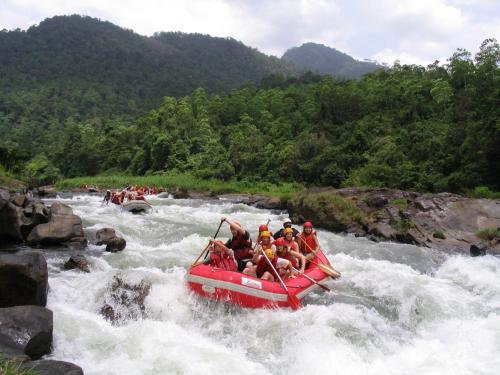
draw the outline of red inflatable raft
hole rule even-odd
[[[187,275],[187,279],[188,287],[197,294],[205,298],[226,302],[249,308],[267,308],[290,307],[288,300],[288,294],[282,287],[279,282],[270,282],[240,273],[214,268],[209,265],[200,264],[191,268]],[[299,275],[297,278],[284,280],[290,294],[300,299],[304,298],[308,294],[315,289],[319,287],[305,277]],[[319,282],[328,277],[316,264],[310,264],[305,274]],[[321,263],[329,265],[329,262],[323,253],[319,251],[316,260]]]

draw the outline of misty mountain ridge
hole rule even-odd
[[[363,75],[385,67],[376,63],[356,60],[352,57],[331,47],[315,43],[305,43],[298,47],[293,47],[286,51],[282,58],[285,62],[293,63],[306,69],[321,74],[325,74],[350,79],[360,79]]]

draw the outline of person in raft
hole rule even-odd
[[[210,253],[209,262],[212,267],[218,268],[229,271],[237,272],[237,264],[232,250],[227,248],[222,241],[210,239],[210,247],[209,249]]]
[[[240,223],[225,217],[221,217],[221,222],[227,222],[230,228],[232,238],[227,241],[225,245],[228,248],[233,250],[235,258],[238,264],[238,271],[241,272],[245,267],[248,260],[252,258],[253,254],[252,243],[249,232],[243,229]]]
[[[274,239],[277,239],[281,237],[284,237],[285,235],[284,231],[288,228],[291,228],[293,233],[293,237],[295,238],[299,235],[299,231],[294,228],[292,228],[292,221],[288,218],[284,220],[283,224],[283,228],[274,234]]]
[[[108,190],[107,189],[106,194],[103,200],[103,204],[105,201],[106,205],[108,205],[111,199],[111,192],[112,191]]]
[[[313,230],[313,226],[310,221],[306,221],[303,225],[303,229],[302,233],[298,237],[299,248],[300,252],[306,256],[307,261],[311,261],[315,258],[317,253],[320,249],[319,242],[316,236],[316,231]]]
[[[262,255],[262,251],[264,251],[270,248],[275,249],[271,241],[271,233],[268,231],[264,231],[260,232],[259,231],[257,252],[254,253],[252,260],[247,262],[245,268],[242,272],[245,274],[256,277],[256,271],[257,265],[259,260]],[[262,225],[259,229],[264,227]]]
[[[262,238],[261,236],[263,232],[269,232],[270,234],[271,239],[273,239],[273,235],[272,232],[269,231],[268,225],[264,224],[259,226],[257,241],[258,245],[261,242]]]
[[[275,241],[274,244],[275,245],[278,258],[288,260],[293,268],[297,269],[302,274],[305,270],[306,262],[306,257],[299,252],[291,249],[286,243],[285,238],[281,237]],[[281,276],[282,274],[285,278],[290,276],[292,277],[296,276],[297,272],[286,267],[285,269],[281,268],[279,270]],[[299,261],[300,263],[300,270],[299,267]]]

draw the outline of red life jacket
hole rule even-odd
[[[286,253],[283,253],[277,252],[278,257],[290,261],[292,266],[297,269],[298,269],[298,262],[296,258],[287,250],[286,249]]]
[[[273,270],[277,268],[277,259],[276,255],[273,259],[271,259],[272,266],[273,264],[274,269],[270,266],[266,259],[264,255],[262,255],[259,259],[257,263],[256,273],[259,278],[261,278],[266,271],[272,274],[276,281],[277,279],[278,281],[278,277],[275,271]]]
[[[317,243],[315,237],[316,232],[314,231],[310,233],[312,234],[306,235],[303,231],[300,235],[298,240],[299,242],[300,251],[304,254],[308,254],[312,252],[315,250],[318,244]]]
[[[286,246],[291,247],[289,248],[293,251],[298,251],[298,249],[297,249],[295,241],[293,239],[289,241],[284,238],[285,244]]]
[[[236,272],[237,270],[237,265],[234,258],[230,253],[226,246],[220,241],[215,241],[213,245],[215,251],[211,251],[210,256],[210,263],[212,267],[219,268],[225,270]]]
[[[252,243],[251,240],[245,240],[242,234],[238,233],[236,236],[231,239],[231,248],[234,252],[234,255],[237,260],[247,259],[253,257],[250,253]]]

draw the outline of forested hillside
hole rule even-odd
[[[211,95],[201,88],[183,98],[165,97],[161,105],[147,115],[132,122],[90,120],[81,122],[68,119],[64,127],[56,131],[49,130],[36,142],[39,155],[28,164],[29,173],[59,172],[65,176],[91,175],[109,170],[139,174],[167,171],[187,172],[203,178],[238,179],[275,182],[294,181],[315,185],[362,185],[390,187],[423,191],[462,191],[483,185],[500,191],[500,49],[496,40],[486,40],[473,60],[467,51],[460,50],[452,56],[445,67],[434,64],[427,67],[399,65],[369,74],[359,81],[339,81],[327,76],[317,82],[317,77],[308,75],[301,80],[279,81],[279,87],[263,87],[248,85],[224,95]],[[20,161],[4,149],[3,163],[11,167]]]
[[[286,51],[282,58],[285,61],[293,63],[306,69],[321,74],[328,74],[339,78],[360,79],[363,75],[385,67],[372,62],[359,61],[346,54],[339,51],[333,48],[314,43],[306,43],[298,47],[292,48]]]
[[[31,124],[27,134],[41,136],[39,130],[52,126],[59,126],[70,117],[78,121],[91,118],[132,117],[142,114],[159,105],[164,96],[180,96],[189,94],[198,87],[203,87],[209,92],[221,92],[236,88],[247,82],[259,80],[272,73],[293,74],[296,70],[279,59],[267,56],[231,38],[216,38],[201,34],[159,33],[151,37],[145,37],[107,22],[88,17],[74,16],[58,16],[46,20],[26,31],[0,31],[0,110],[3,114],[1,131],[5,131],[22,123],[24,129],[12,129],[16,132],[23,132]]]

